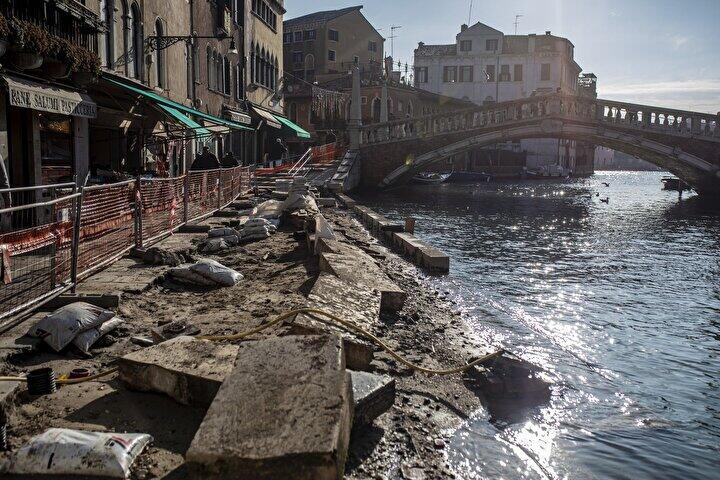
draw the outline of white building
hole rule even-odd
[[[519,99],[531,96],[559,92],[573,94],[577,92],[579,75],[582,69],[574,60],[574,45],[567,39],[555,36],[548,32],[543,35],[507,35],[480,22],[470,27],[463,25],[453,44],[441,45],[427,45],[421,42],[415,52],[415,86],[436,93],[470,101],[480,105],[490,102]],[[538,169],[551,165],[560,165],[580,175],[587,173],[586,166],[577,165],[574,141],[536,139],[521,142],[520,148],[528,153],[527,168]]]

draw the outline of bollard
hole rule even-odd
[[[406,217],[405,220],[405,232],[412,234],[414,234],[414,230],[416,221],[416,219],[412,217]]]

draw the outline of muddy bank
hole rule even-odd
[[[115,335],[115,342],[94,350],[91,359],[73,353],[61,354],[19,350],[11,346],[12,339],[23,334],[42,313],[2,337],[0,375],[15,375],[40,366],[50,366],[60,373],[81,367],[96,372],[113,365],[115,359],[142,347],[133,342],[132,337],[152,337],[154,331],[170,322],[183,322],[198,328],[203,334],[225,334],[248,330],[283,312],[303,307],[318,274],[317,262],[307,249],[305,241],[291,229],[282,229],[271,238],[209,256],[242,273],[245,279],[234,287],[223,289],[192,289],[161,280],[121,291],[118,313],[127,322]],[[396,377],[398,395],[391,410],[352,436],[345,478],[453,478],[445,462],[445,439],[442,433],[456,426],[482,404],[463,376],[429,377],[411,372],[383,353],[377,353],[372,365],[374,371]],[[21,395],[9,423],[10,445],[16,449],[31,437],[53,426],[85,430],[150,433],[156,441],[142,454],[133,472],[133,478],[186,478],[183,456],[205,414],[204,409],[181,406],[166,396],[128,391],[114,375],[104,380],[62,388],[55,394],[37,398]],[[440,292],[435,292],[421,272],[380,244],[345,210],[323,208],[323,214],[337,231],[376,260],[379,267],[409,295],[401,312],[383,315],[374,332],[409,360],[427,367],[444,368],[464,363],[471,356],[487,353],[488,349],[472,342],[459,314]],[[201,237],[177,235],[163,243],[173,249],[193,250]],[[155,266],[135,265],[148,278],[161,277],[165,269]],[[277,326],[260,335],[276,335],[285,327]],[[93,291],[93,277],[84,284],[83,291]],[[102,293],[107,283],[96,281],[96,293]],[[213,225],[222,225],[227,219],[212,219]]]

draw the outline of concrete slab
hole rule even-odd
[[[322,272],[331,273],[351,285],[379,292],[381,296],[381,310],[395,312],[401,310],[404,305],[407,295],[404,291],[388,278],[386,274],[382,272],[371,257],[358,249],[351,256],[346,253],[321,253],[319,261],[319,267]]]
[[[394,378],[387,376],[378,375],[366,372],[361,372],[351,371],[354,405],[354,413],[353,428],[359,427],[371,424],[375,419],[390,409],[394,403],[396,392],[396,384]]]
[[[221,387],[197,432],[186,455],[192,478],[292,479],[299,480],[337,480],[343,477],[351,427],[353,406],[351,380],[345,368],[340,337],[333,335],[270,338],[256,342],[246,342],[240,346],[234,368]]]
[[[438,249],[427,244],[425,244],[420,247],[420,254],[423,267],[435,273],[448,273],[450,269],[450,257]]]
[[[347,208],[351,209],[355,206],[356,202],[353,199],[346,195],[338,192],[337,197],[341,204]]]
[[[308,297],[308,307],[322,310],[349,321],[358,326],[370,330],[379,322],[380,304],[381,300],[379,292],[357,287],[347,283],[331,274],[321,273]],[[295,320],[286,322],[290,327],[288,334],[293,335],[319,334],[328,332],[338,334],[342,337],[346,359],[347,367],[356,370],[369,370],[374,353],[374,346],[361,336],[316,320],[305,314],[296,315]]]
[[[191,337],[180,337],[134,352],[119,359],[118,363],[120,379],[132,390],[161,393],[166,394],[182,404],[207,407],[211,404],[226,375],[232,370],[238,349],[238,345],[197,340]]]

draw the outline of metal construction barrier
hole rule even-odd
[[[10,194],[13,202],[25,199],[18,205],[0,209],[0,321],[32,309],[47,299],[73,288],[77,282],[118,259],[134,247],[147,247],[183,225],[206,217],[230,203],[239,195],[251,191],[253,174],[248,166],[192,173],[177,178],[139,179],[112,184],[78,188],[73,184],[67,184],[4,190],[0,194]],[[39,201],[29,203],[34,198]]]

